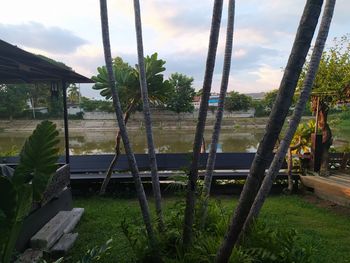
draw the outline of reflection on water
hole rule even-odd
[[[88,132],[74,133],[70,133],[70,147],[71,153],[75,155],[113,153],[115,141],[115,132],[109,131],[86,131]],[[192,146],[194,138],[194,131],[180,130],[158,130],[154,132],[154,139],[157,153],[165,153],[188,152],[192,151]],[[226,152],[255,152],[257,145],[263,134],[263,130],[258,130],[253,133],[244,131],[222,130],[219,142],[220,146],[219,151]],[[4,132],[0,134],[0,152],[6,152],[10,150],[14,147],[17,149],[21,148],[25,139],[31,133],[20,132],[6,133]],[[136,153],[147,153],[146,135],[143,129],[138,131],[129,131],[130,140],[133,148]],[[209,146],[211,137],[211,131],[205,132],[205,140]],[[60,135],[61,139],[60,146],[61,153],[64,153],[64,140],[62,132]]]

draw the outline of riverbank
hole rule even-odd
[[[69,120],[69,131],[85,131],[89,130],[108,131],[116,131],[116,121],[112,120]],[[242,128],[247,129],[261,129],[265,128],[268,117],[262,117],[260,118],[227,118],[222,121],[222,129],[238,129]],[[173,119],[157,120],[153,122],[153,128],[156,129],[172,130],[176,129],[187,130],[195,130],[197,121],[196,119],[177,120],[179,119]],[[20,131],[27,132],[32,131],[41,120],[0,120],[0,131],[5,132]],[[129,130],[135,130],[144,129],[144,122],[140,120],[132,119],[128,122],[127,126]],[[63,130],[64,126],[63,120],[51,120],[57,125],[58,129]],[[212,129],[215,121],[215,119],[208,119],[206,125],[206,129]]]

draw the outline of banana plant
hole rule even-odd
[[[43,199],[43,194],[46,188],[57,168],[57,164],[59,151],[58,145],[59,141],[58,136],[58,132],[54,123],[47,121],[43,121],[36,128],[32,134],[26,141],[21,151],[19,165],[14,169],[4,165],[0,166],[0,236],[0,262],[6,263],[10,262],[19,233],[20,233],[23,221],[30,211],[33,202],[39,202]]]

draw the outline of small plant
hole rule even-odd
[[[91,263],[100,261],[101,258],[108,253],[108,252],[111,248],[110,244],[111,244],[113,240],[111,239],[109,239],[106,243],[101,246],[100,247],[96,246],[91,249],[88,249],[84,256],[76,263]],[[62,257],[57,260],[51,263],[59,263],[64,262],[64,258]],[[49,263],[44,259],[43,259],[38,263]]]

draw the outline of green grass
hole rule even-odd
[[[325,208],[320,208],[303,200],[303,198],[298,196],[279,196],[269,198],[264,207],[260,218],[273,227],[279,227],[294,228],[299,233],[300,241],[304,244],[312,244],[314,248],[313,262],[332,262],[337,263],[346,262],[350,262],[350,221],[347,216],[337,214]],[[76,198],[74,203],[75,207],[85,207],[85,213],[77,228],[79,235],[77,242],[71,252],[66,258],[68,262],[75,262],[84,254],[87,249],[97,245],[101,245],[110,238],[113,238],[112,247],[110,254],[102,258],[100,262],[130,262],[132,252],[129,247],[126,239],[123,235],[119,226],[120,222],[125,218],[137,224],[142,224],[137,199],[119,199],[95,197],[90,198]],[[237,202],[237,198],[219,197],[223,205],[228,211],[232,211]],[[164,203],[164,207],[168,207],[175,202],[176,198],[167,198]]]

